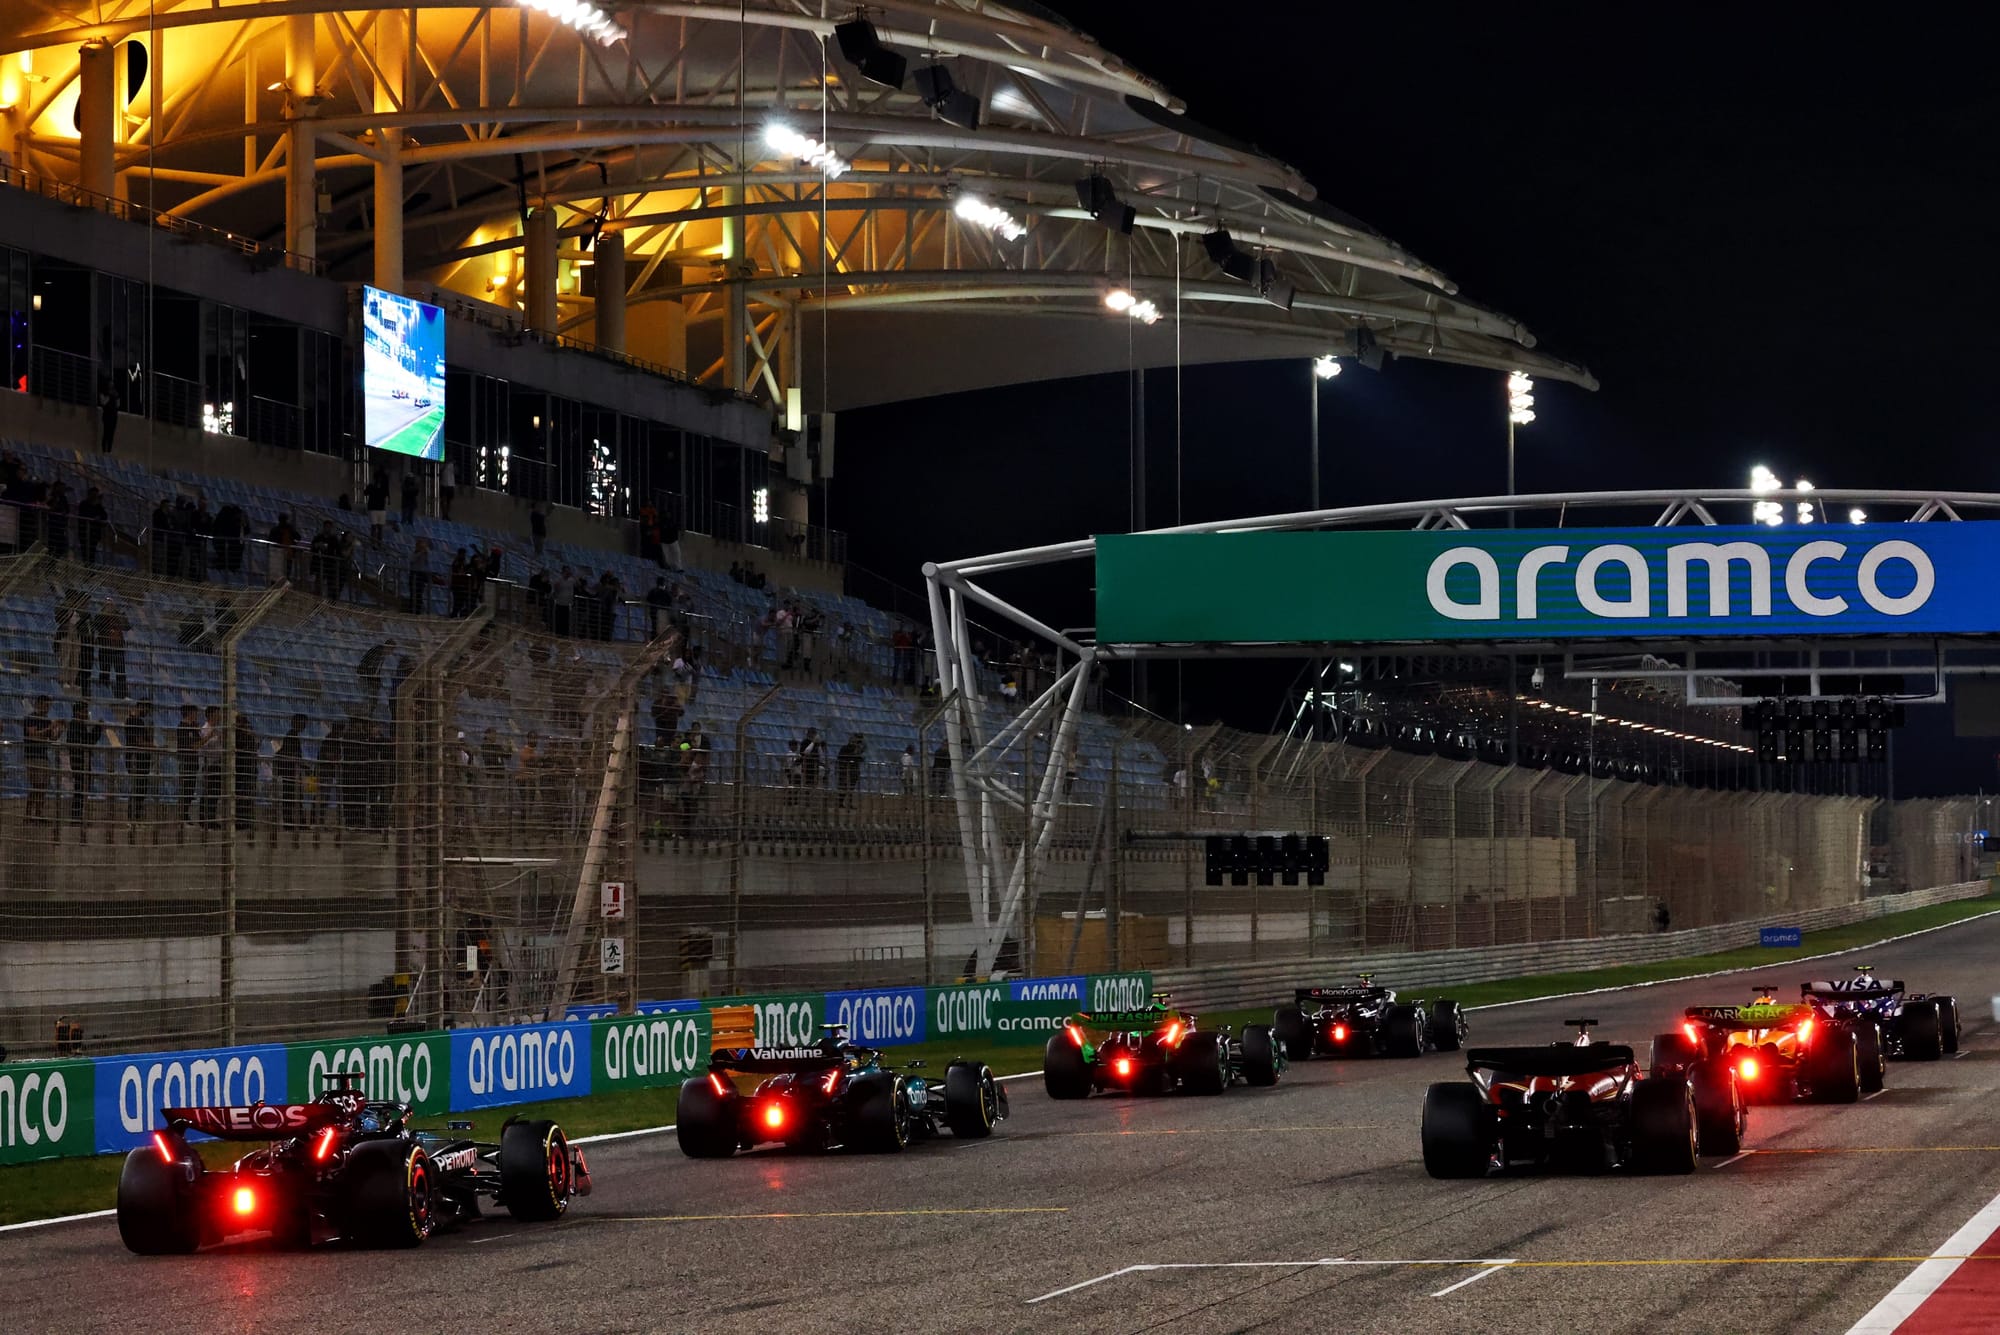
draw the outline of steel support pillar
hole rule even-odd
[[[626,302],[628,282],[623,234],[619,231],[607,231],[599,236],[594,247],[596,292],[595,305],[595,341],[599,347],[621,354],[626,352]]]
[[[98,38],[81,45],[79,52],[77,119],[80,133],[79,166],[79,185],[85,190],[104,197],[113,196],[116,185],[117,64],[116,49],[108,42]]]
[[[552,336],[557,330],[558,231],[555,210],[546,204],[531,211],[527,220],[524,239],[525,266],[526,325],[529,330]]]

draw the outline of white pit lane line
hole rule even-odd
[[[1921,1263],[1873,1308],[1850,1328],[1846,1335],[1890,1335],[1920,1308],[1952,1275],[1972,1252],[2000,1229],[2000,1197],[1996,1197],[1977,1212],[1955,1233],[1936,1249],[1931,1258]]]
[[[1324,1267],[1480,1267],[1480,1273],[1429,1296],[1439,1296],[1512,1265],[1519,1258],[1447,1258],[1391,1259],[1317,1258],[1303,1260],[1172,1263],[1140,1263],[1131,1265],[1025,1300],[1025,1305],[1035,1305],[1131,1274],[1168,1270],[1226,1269],[1287,1269],[1300,1270]]]

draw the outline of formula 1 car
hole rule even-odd
[[[1644,1075],[1630,1047],[1593,1041],[1588,1033],[1595,1019],[1578,1019],[1575,1040],[1551,1045],[1471,1049],[1466,1053],[1470,1083],[1441,1082],[1430,1085],[1425,1098],[1421,1131],[1424,1165],[1432,1178],[1479,1178],[1496,1169],[1531,1166],[1597,1171],[1612,1167],[1657,1174],[1693,1172],[1700,1154],[1722,1151],[1701,1142],[1695,1085],[1685,1074]]]
[[[498,1203],[519,1221],[551,1221],[563,1216],[572,1197],[589,1194],[591,1183],[584,1157],[553,1121],[506,1120],[498,1144],[413,1129],[407,1105],[366,1099],[358,1072],[328,1074],[329,1089],[310,1104],[164,1108],[165,1127],[125,1158],[117,1191],[118,1230],[128,1250],[145,1255],[188,1253],[242,1233],[268,1233],[280,1246],[303,1247],[332,1236],[380,1248],[421,1244],[433,1231],[482,1216],[482,1202]],[[191,1131],[228,1140],[267,1141],[224,1171],[209,1170],[185,1139]],[[471,1122],[453,1122],[449,1131],[471,1130]]]
[[[1800,985],[1801,997],[1829,1014],[1858,1021],[1872,1018],[1881,1033],[1882,1046],[1888,1056],[1915,1060],[1934,1060],[1958,1050],[1960,1031],[1955,998],[1948,995],[1906,993],[1903,980],[1883,980],[1875,976],[1869,964],[1856,965],[1854,978],[1813,981]]]
[[[1155,994],[1148,1008],[1124,1012],[1079,1012],[1046,1042],[1043,1065],[1045,1090],[1052,1099],[1079,1099],[1106,1090],[1128,1093],[1164,1093],[1179,1089],[1190,1093],[1219,1094],[1237,1082],[1263,1087],[1275,1085],[1288,1064],[1283,1047],[1275,1039],[1270,1026],[1248,1025],[1237,1038],[1226,1028],[1202,1031],[1194,1014],[1170,1009],[1167,994]],[[1102,1035],[1093,1041],[1088,1031]]]
[[[1304,1061],[1315,1055],[1418,1057],[1429,1051],[1455,1051],[1461,1048],[1469,1027],[1456,1001],[1399,1000],[1395,990],[1372,985],[1372,974],[1358,974],[1359,987],[1320,987],[1296,989],[1293,1004],[1275,1010],[1273,1031],[1292,1060]]]
[[[683,1153],[694,1158],[726,1158],[741,1150],[772,1144],[803,1150],[849,1149],[898,1153],[914,1140],[933,1139],[947,1130],[960,1139],[985,1138],[1008,1113],[1007,1097],[986,1065],[961,1059],[950,1062],[940,1083],[890,1067],[881,1051],[845,1042],[845,1025],[826,1025],[826,1038],[817,1046],[734,1049],[713,1054],[707,1074],[682,1084],[677,1101],[676,1136]],[[765,1076],[747,1096],[734,1081],[739,1074]],[[918,1060],[904,1069],[922,1068]]]
[[[1694,1006],[1686,1008],[1679,1030],[1655,1036],[1652,1065],[1655,1074],[1677,1071],[1696,1072],[1721,1064],[1733,1071],[1736,1084],[1745,1101],[1776,1102],[1804,1100],[1847,1103],[1882,1087],[1883,1067],[1880,1031],[1871,1017],[1835,1015],[1812,1003],[1779,1004],[1769,987],[1757,987],[1753,1003],[1743,1006]]]

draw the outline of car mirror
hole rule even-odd
[[[447,1129],[453,1131],[464,1131],[469,1132],[474,1129],[474,1123],[469,1120],[449,1120],[447,1124]]]

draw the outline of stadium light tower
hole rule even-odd
[[[1319,397],[1321,384],[1340,376],[1342,368],[1339,360],[1331,354],[1323,354],[1311,363],[1312,375],[1308,382],[1310,399],[1309,492],[1310,509],[1316,510],[1321,507],[1320,465]]]
[[[1532,379],[1524,372],[1517,370],[1509,374],[1506,383],[1508,401],[1506,486],[1508,497],[1516,496],[1516,427],[1535,421]],[[1515,525],[1515,512],[1509,508],[1509,528]]]

